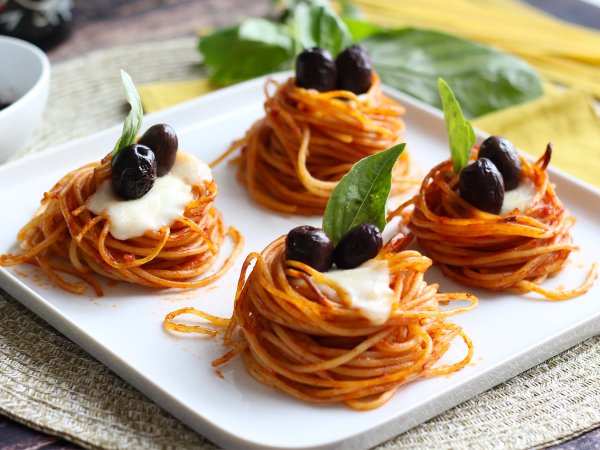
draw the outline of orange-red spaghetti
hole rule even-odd
[[[240,148],[238,177],[245,183],[250,194],[257,202],[269,208],[280,212],[313,215],[323,212],[332,191],[339,181],[358,160],[398,144],[403,139],[404,125],[402,118],[405,108],[383,95],[379,78],[375,73],[369,92],[359,96],[349,91],[340,90],[323,92],[296,87],[294,77],[281,84],[269,79],[265,86],[265,117],[255,123],[243,138],[233,143],[229,150],[211,165],[213,166]],[[403,152],[394,170],[393,193],[398,193],[418,183],[407,152]]]
[[[446,317],[472,309],[478,300],[470,294],[439,294],[436,285],[428,285],[422,278],[432,261],[415,251],[400,251],[401,239],[386,246],[377,257],[387,259],[391,277],[390,285],[396,296],[390,317],[381,325],[374,325],[350,304],[347,292],[324,273],[320,273],[302,263],[285,260],[285,243],[283,237],[270,244],[261,254],[253,253],[246,258],[239,281],[233,315],[225,333],[224,342],[234,348],[213,363],[216,367],[240,353],[248,370],[259,382],[279,389],[302,400],[319,403],[342,402],[351,408],[359,410],[373,409],[388,401],[404,384],[417,379],[452,373],[464,367],[472,358],[473,345],[460,327],[446,321]],[[462,360],[449,365],[437,364],[456,336],[462,338],[468,348]],[[172,313],[165,318],[165,327],[184,332],[196,331],[185,325],[173,323],[173,319],[180,314],[193,312],[186,308]],[[470,305],[450,310],[441,310],[439,304],[458,299],[468,300]],[[319,288],[321,283],[336,291],[336,295]],[[216,325],[222,323],[203,316]],[[253,260],[256,266],[249,269]]]
[[[232,226],[226,231],[220,214],[213,205],[218,185],[213,181],[193,186],[192,192],[194,200],[187,205],[183,214],[170,226],[148,231],[142,236],[125,240],[114,239],[109,232],[108,218],[105,214],[95,215],[87,208],[86,201],[96,190],[98,184],[111,175],[110,154],[100,163],[92,163],[72,171],[62,178],[50,191],[45,193],[39,209],[31,221],[22,228],[18,234],[22,255],[0,255],[0,266],[9,266],[24,263],[36,264],[57,284],[65,290],[76,293],[82,293],[86,287],[83,283],[69,281],[58,273],[64,273],[77,277],[92,286],[97,295],[102,295],[101,287],[91,274],[94,272],[108,278],[158,288],[196,288],[213,282],[222,276],[233,263],[243,245],[243,238]],[[232,253],[217,271],[201,279],[196,278],[207,272],[215,262],[220,248],[228,233],[236,243]]]
[[[572,243],[570,230],[575,221],[558,198],[545,170],[550,158],[551,150],[550,145],[546,154],[533,164],[522,157],[523,179],[530,179],[536,187],[535,197],[524,211],[516,210],[506,215],[489,214],[471,206],[456,193],[459,177],[453,172],[451,160],[444,162],[435,167],[427,174],[417,195],[411,200],[397,209],[392,215],[399,214],[410,204],[414,204],[414,209],[408,220],[408,228],[435,263],[439,264],[445,274],[465,284],[495,290],[515,290],[522,293],[534,291],[551,300],[562,300],[579,296],[590,289],[597,275],[597,265],[593,264],[585,280],[579,287],[572,289],[545,289],[540,285],[546,278],[559,272],[565,265],[570,253],[578,248]],[[478,157],[475,150],[471,158]]]

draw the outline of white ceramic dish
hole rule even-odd
[[[33,268],[23,267],[0,271],[0,285],[19,300],[182,421],[220,445],[231,448],[366,448],[385,440],[505,380],[600,331],[600,282],[585,296],[564,302],[549,302],[534,296],[518,296],[484,291],[457,285],[434,268],[426,275],[429,282],[438,282],[444,291],[470,291],[480,297],[480,307],[453,320],[462,325],[475,344],[473,363],[454,375],[413,382],[380,409],[359,413],[338,405],[318,406],[304,403],[255,382],[237,359],[220,368],[226,378],[218,378],[209,362],[224,353],[220,340],[193,336],[175,336],[163,330],[161,323],[166,312],[190,305],[221,316],[230,316],[235,286],[243,257],[224,278],[211,287],[190,292],[157,291],[123,284],[107,288],[104,298],[93,298],[90,290],[83,296],[70,295],[44,281]],[[69,170],[102,157],[112,147],[120,132],[121,125],[0,168],[0,212],[4,218],[0,234],[0,254],[14,248],[16,231],[31,218],[44,191]],[[181,148],[209,161],[226,149],[232,140],[242,135],[254,120],[262,115],[264,77],[233,87],[146,117],[143,129],[154,123],[167,122],[178,131]],[[227,223],[237,226],[247,239],[244,253],[257,251],[298,224],[318,224],[321,219],[275,214],[253,203],[235,177],[235,168],[224,163],[214,172],[219,185],[218,205]],[[582,281],[592,260],[600,255],[600,216],[589,207],[600,202],[600,192],[552,169],[551,173],[559,194],[578,220],[573,230],[574,240],[584,247],[550,284],[577,285]],[[449,156],[441,113],[389,88],[387,93],[406,105],[407,139],[412,154],[424,170]],[[464,350],[457,340],[449,353],[457,355]]]
[[[0,111],[0,163],[4,161],[23,145],[40,123],[47,100],[50,82],[50,65],[47,57],[44,52],[35,46],[23,40],[5,36],[0,36],[0,99],[0,103],[11,103],[5,108]]]

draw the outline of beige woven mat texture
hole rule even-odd
[[[211,449],[215,446],[183,425],[7,295],[0,293],[0,411],[30,426],[68,439],[88,448],[190,448]],[[379,449],[510,448],[530,448],[564,440],[600,424],[600,337],[595,337],[415,428],[381,445]],[[125,68],[138,83],[192,78],[201,73],[200,62],[193,39],[180,39],[171,41],[102,50],[53,67],[52,84],[44,125],[19,156],[118,124],[125,115],[118,69]],[[497,339],[517,339],[518,330],[513,330]]]

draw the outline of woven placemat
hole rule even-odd
[[[182,424],[6,294],[1,293],[0,301],[0,412],[34,428],[68,439],[88,448],[188,448],[213,449],[214,445]],[[526,448],[543,446],[569,438],[600,425],[600,338],[595,337],[381,445],[379,449],[418,448]],[[53,67],[51,92],[43,126],[18,157],[118,123],[125,115],[118,69],[125,68],[138,83],[192,78],[201,74],[200,59],[195,50],[194,38],[102,50]]]

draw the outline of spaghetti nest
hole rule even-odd
[[[143,236],[122,240],[115,239],[109,232],[109,220],[106,214],[96,215],[89,211],[86,202],[103,180],[110,178],[110,155],[100,163],[92,163],[68,173],[50,191],[45,193],[37,213],[18,233],[22,255],[0,255],[0,266],[9,266],[24,263],[32,263],[38,266],[63,289],[76,293],[83,293],[86,284],[69,281],[58,273],[65,273],[77,277],[93,287],[97,295],[103,295],[98,283],[90,274],[94,272],[108,278],[158,288],[194,288],[206,285],[223,276],[241,250],[243,239],[237,230],[231,227],[226,231],[220,214],[213,205],[217,192],[217,184],[213,181],[192,187],[193,201],[187,205],[183,214],[170,226],[148,231]],[[214,273],[201,279],[194,279],[209,270],[216,260],[226,234],[230,235],[236,244],[234,249],[221,268]]]
[[[539,286],[545,279],[559,272],[565,265],[570,253],[578,248],[572,243],[570,230],[575,221],[558,198],[545,170],[550,158],[551,146],[544,155],[534,164],[522,158],[522,179],[530,179],[535,185],[536,195],[524,211],[515,210],[506,215],[495,215],[484,212],[472,206],[461,198],[457,192],[459,177],[453,172],[451,160],[444,162],[435,167],[427,174],[417,195],[410,201],[403,205],[393,214],[397,214],[410,204],[414,204],[414,209],[409,219],[408,227],[432,259],[440,266],[445,274],[463,283],[493,290],[515,290],[522,293],[533,291],[553,300],[569,299],[587,292],[591,287],[597,275],[597,264],[593,265],[585,280],[578,288],[549,290]]]
[[[432,261],[415,251],[396,251],[388,244],[376,258],[387,260],[390,274],[390,287],[394,292],[394,300],[390,316],[382,325],[375,325],[350,304],[348,293],[333,280],[303,263],[285,260],[285,241],[283,237],[270,244],[261,254],[251,253],[246,260],[239,281],[233,315],[225,334],[225,342],[235,347],[224,356],[212,363],[218,365],[241,353],[249,373],[261,383],[272,386],[305,401],[321,403],[343,402],[350,408],[361,410],[374,409],[387,401],[405,384],[416,379],[451,373],[464,367],[471,360],[473,348],[470,340],[459,326],[446,321],[446,317],[472,309],[478,300],[470,294],[439,294],[435,284],[429,285],[422,278]],[[437,364],[455,337],[461,337],[469,348],[461,361],[448,365]],[[452,310],[442,310],[438,305],[456,299],[468,300],[470,305]],[[255,265],[246,281],[246,274],[253,260]]]
[[[403,139],[404,125],[402,118],[404,108],[382,94],[380,80],[374,73],[372,84],[368,92],[359,96],[349,91],[341,90],[322,92],[297,87],[293,77],[281,84],[269,79],[265,86],[265,117],[255,123],[243,138],[235,142],[213,165],[218,163],[237,149],[242,149],[238,174],[239,178],[245,183],[250,194],[257,202],[279,212],[313,215],[322,213],[333,190],[339,181],[358,160],[398,144]],[[393,175],[393,192],[397,193],[405,190],[419,182],[410,163],[408,153],[404,152],[397,163]]]

